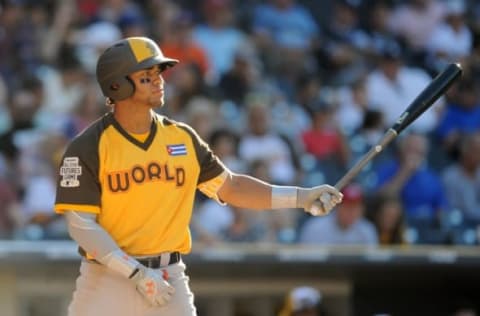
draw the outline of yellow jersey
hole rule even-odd
[[[217,199],[216,192],[223,182],[225,167],[192,128],[185,124],[177,122],[155,113],[149,134],[143,142],[126,132],[114,118],[113,113],[108,113],[93,123],[67,146],[59,171],[55,207],[57,213],[72,210],[97,214],[97,221],[110,235],[122,250],[133,256],[142,256],[175,251],[187,254],[191,249],[191,237],[189,226],[197,187],[208,196]]]

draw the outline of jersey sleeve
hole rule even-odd
[[[62,213],[67,210],[74,210],[92,213],[99,213],[101,204],[101,189],[98,175],[99,170],[98,137],[92,133],[86,133],[81,135],[72,141],[67,148],[62,159],[58,174],[56,196],[54,210],[58,213]]]
[[[221,203],[221,202],[217,195],[218,191],[223,184],[228,175],[229,171],[212,151],[208,145],[191,127],[184,125],[185,129],[191,136],[200,168],[200,172],[197,183],[197,187],[199,190],[210,198],[214,199]]]

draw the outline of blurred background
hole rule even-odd
[[[69,239],[63,219],[53,213],[57,168],[66,143],[108,109],[94,77],[98,54],[115,41],[128,36],[149,36],[157,42],[165,54],[182,62],[166,72],[166,105],[158,112],[191,125],[231,170],[247,173],[275,184],[310,186],[326,183],[334,184],[380,137],[412,100],[449,62],[461,63],[465,74],[452,88],[368,166],[344,192],[344,202],[327,217],[315,218],[294,209],[258,212],[221,205],[198,194],[191,227],[194,240],[194,252],[186,258],[200,316],[335,315],[418,315],[475,316],[480,312],[480,253],[478,249],[480,234],[480,2],[473,0],[204,0],[200,1],[178,0],[2,0],[0,6],[0,314],[7,316],[65,315],[80,261],[74,243]]]

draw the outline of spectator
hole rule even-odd
[[[263,4],[258,4],[254,9],[252,25],[253,34],[257,37],[259,47],[270,46],[271,50],[280,49],[279,53],[287,51],[299,51],[304,53],[310,51],[318,38],[319,32],[319,27],[315,19],[303,5],[294,0],[271,0]]]
[[[172,118],[178,120],[183,120],[187,105],[190,101],[196,97],[207,97],[210,95],[209,90],[199,68],[196,64],[191,63],[180,67],[170,74],[169,81],[165,88],[170,90],[166,97],[166,101],[169,104],[168,109],[159,109],[164,112]]]
[[[441,72],[447,63],[456,62],[463,63],[471,53],[473,44],[473,35],[467,23],[466,16],[466,3],[462,0],[450,0],[446,2],[446,12],[445,21],[435,28],[427,44],[428,60],[429,67],[436,72]]]
[[[368,220],[364,218],[365,205],[364,196],[360,185],[354,183],[349,185],[342,191],[344,195],[342,203],[338,205],[334,213],[326,217],[312,218],[308,219],[303,225],[299,234],[299,242],[304,244],[361,245],[374,245],[378,244],[378,237],[374,226]]]
[[[352,157],[350,161],[352,164],[358,161],[374,146],[376,146],[385,133],[385,126],[383,118],[383,113],[377,110],[367,109],[364,115],[361,127],[354,132],[352,134],[349,138],[349,146]],[[374,181],[372,171],[376,165],[380,164],[391,156],[392,146],[388,146],[383,149],[382,153],[365,166],[361,171],[357,177],[358,180],[365,189],[371,189]]]
[[[289,100],[287,95],[284,91],[280,91],[281,96],[277,102],[276,101],[273,107],[273,124],[275,129],[280,132],[285,134],[289,139],[295,143],[297,143],[302,133],[311,128],[311,116],[307,108],[313,101],[317,99],[322,90],[322,85],[321,80],[318,74],[313,74],[305,73],[298,78],[295,84],[293,100]]]
[[[459,148],[459,159],[444,170],[442,176],[446,194],[450,202],[452,208],[458,209],[462,214],[465,221],[471,221],[480,223],[480,131],[478,131],[467,135],[462,138]]]
[[[224,241],[224,236],[232,226],[235,220],[238,220],[235,208],[228,205],[221,205],[209,199],[204,199],[202,202],[196,203],[200,205],[196,208],[192,218],[192,233],[195,239],[203,243],[212,244]]]
[[[434,31],[444,19],[446,12],[445,4],[441,1],[435,0],[410,0],[405,2],[399,2],[393,10],[389,20],[389,27],[392,32],[406,43],[407,47],[416,63],[418,65],[422,64],[424,60],[426,46]]]
[[[280,79],[288,85],[293,85],[297,77],[308,67],[311,53],[317,44],[320,30],[316,20],[303,5],[295,0],[271,0],[264,3],[258,4],[254,9],[252,21],[252,32],[257,46],[262,54],[263,60],[269,70],[278,75]]]
[[[223,98],[234,102],[236,106],[241,106],[246,96],[250,92],[255,88],[260,78],[260,74],[261,68],[257,59],[253,56],[238,51],[235,55],[233,64],[231,68],[221,76],[218,86],[220,92]]]
[[[366,81],[367,98],[370,108],[382,111],[385,121],[386,127],[392,126],[401,114],[420,92],[425,87],[430,83],[431,79],[429,75],[423,69],[406,66],[403,60],[404,56],[401,48],[397,42],[390,42],[387,46],[382,48],[379,54],[378,64],[368,75]],[[431,132],[435,128],[438,121],[438,113],[444,102],[442,98],[413,122],[410,128],[423,133]]]
[[[320,292],[316,289],[312,287],[308,286],[299,286],[292,289],[287,295],[278,316],[323,316],[322,296]]]
[[[197,43],[193,39],[194,22],[192,13],[188,11],[180,11],[171,22],[168,28],[169,31],[164,34],[161,45],[163,53],[167,56],[180,60],[182,62],[178,66],[193,64],[200,70],[202,76],[206,77],[210,69],[208,58],[205,50]],[[175,71],[177,69],[172,69],[170,73]]]
[[[202,195],[197,195],[198,207],[193,214],[192,227],[192,232],[199,241],[211,244],[223,240],[226,233],[233,224],[236,211],[234,208],[228,205],[221,205],[216,202],[206,198]],[[238,172],[243,172],[247,171],[245,164],[238,156],[238,147],[239,137],[233,132],[226,128],[218,128],[211,133],[209,139],[209,143],[212,150],[231,171]]]
[[[269,168],[269,176],[273,182],[281,184],[291,184],[297,181],[297,176],[290,149],[285,139],[271,129],[270,114],[270,98],[260,95],[251,95],[247,100],[247,113],[248,127],[246,133],[241,137],[239,145],[239,156],[248,163],[258,160],[262,160],[266,161]]]
[[[226,230],[223,238],[228,242],[239,242],[244,243],[253,242],[257,242],[264,238],[265,234],[266,234],[265,227],[262,222],[259,221],[250,214],[247,210],[240,208],[232,207],[233,215],[233,219],[230,226]]]
[[[108,107],[104,105],[104,98],[99,98],[98,89],[92,85],[88,85],[83,96],[67,118],[64,126],[62,130],[65,136],[69,139],[73,138],[76,135],[83,130],[103,113],[108,112]]]
[[[370,49],[370,40],[366,32],[360,27],[359,14],[359,1],[339,0],[341,1],[334,1],[333,10],[331,13],[331,20],[325,28],[324,44],[320,45],[322,53],[320,56],[319,61],[321,68],[327,70],[329,77],[329,84],[335,85],[342,84],[351,84],[360,78],[366,70],[366,57]]]
[[[262,237],[261,241],[268,242],[291,243],[297,238],[296,233],[296,228],[298,217],[302,215],[294,212],[290,209],[280,209],[267,215],[265,212],[260,213],[258,212],[249,212],[248,214],[257,218],[257,221],[262,224],[264,233]],[[272,182],[269,173],[269,165],[264,161],[259,160],[253,162],[250,166],[250,174],[266,182]]]
[[[391,11],[391,7],[388,3],[388,1],[370,1],[371,5],[367,7],[365,19],[365,27],[369,40],[369,47],[366,48],[366,53],[369,58],[374,61],[377,53],[390,42],[395,38],[394,34],[390,31],[389,26]]]
[[[11,84],[18,76],[17,72],[22,69],[22,65],[19,54],[14,53],[19,50],[17,44],[22,41],[22,35],[16,32],[21,28],[25,18],[25,10],[23,5],[20,2],[10,1],[5,3],[5,5],[2,4],[2,8],[0,12],[0,29],[3,35],[0,39],[0,71],[5,78],[6,84]]]
[[[439,223],[442,213],[448,211],[449,207],[443,185],[439,176],[436,172],[429,168],[426,158],[428,153],[429,147],[428,139],[425,135],[417,133],[408,133],[399,140],[396,156],[378,166],[374,172],[376,177],[375,190],[383,194],[396,195],[400,197],[405,211],[405,215],[407,223],[418,221],[423,221],[434,227]]]
[[[36,240],[41,239],[61,239],[68,238],[67,228],[63,219],[53,211],[55,196],[56,169],[60,161],[66,141],[63,135],[43,133],[34,138],[29,140],[28,147],[23,149],[20,163],[24,178],[24,196],[22,200],[21,207],[23,222],[16,234],[15,238]]]
[[[239,158],[238,153],[239,136],[234,132],[227,128],[217,128],[210,134],[209,141],[210,146],[213,151],[221,160],[228,168],[234,172],[240,173],[246,171],[246,167],[244,162]]]
[[[218,83],[220,76],[232,68],[235,56],[238,51],[247,52],[253,48],[246,35],[239,29],[235,27],[235,18],[231,0],[207,0],[202,3],[202,13],[206,23],[195,26],[193,33],[193,39],[206,51],[211,72],[207,81],[210,84],[214,85]]]
[[[78,33],[78,40],[76,43],[74,52],[75,56],[78,56],[79,61],[86,72],[92,75],[95,74],[96,61],[102,52],[112,43],[118,40],[122,37],[122,32],[116,24],[106,21],[100,21],[88,25]]]
[[[310,105],[312,120],[312,128],[302,133],[301,138],[303,144],[306,152],[312,154],[317,160],[318,169],[328,172],[326,182],[332,182],[338,179],[339,174],[343,172],[349,162],[350,156],[350,152],[346,138],[341,129],[338,125],[335,119],[335,105],[327,101],[319,100]]]
[[[42,86],[42,82],[34,76],[24,79],[23,83],[18,87],[10,92],[7,103],[10,125],[8,129],[0,135],[0,153],[9,167],[6,171],[15,174],[16,166],[18,161],[22,141],[28,139],[30,134],[34,133],[37,126],[35,123],[35,117],[40,108],[43,97]],[[13,181],[19,181],[17,174],[12,178],[6,177]]]
[[[206,97],[198,95],[194,97],[186,104],[185,113],[185,117],[184,119],[186,123],[193,127],[202,139],[208,139],[215,128],[219,127],[224,122],[219,122],[219,118],[218,109],[214,101]]]
[[[466,135],[480,130],[480,103],[478,89],[478,83],[472,78],[465,77],[461,80],[453,94],[451,101],[447,105],[445,110],[440,118],[438,126],[435,130],[436,139],[445,152],[451,158],[455,160],[458,148],[458,145],[462,138]]]
[[[395,245],[404,244],[407,242],[405,234],[406,223],[404,222],[403,209],[401,201],[397,196],[385,195],[382,194],[378,195],[374,195],[371,199],[370,203],[368,203],[368,212],[367,217],[375,226],[379,240],[380,245]]]
[[[202,202],[201,205],[194,214],[194,222],[193,227],[198,239],[207,243],[213,243],[221,240],[225,240],[233,242],[277,242],[288,243],[293,242],[296,237],[295,230],[297,216],[288,209],[278,210],[274,213],[259,212],[226,205],[221,205],[209,199]],[[266,162],[261,160],[253,160],[249,166],[249,174],[264,181],[270,181],[269,168]],[[223,154],[222,150],[217,146],[218,142],[211,143],[213,152]],[[224,132],[223,135],[216,134],[215,140],[229,135]]]
[[[87,81],[88,77],[86,72],[75,53],[74,49],[69,45],[64,45],[61,50],[59,58],[55,66],[45,66],[38,70],[36,74],[39,78],[42,78],[44,96],[41,108],[36,117],[36,121],[39,127],[52,130],[60,130],[64,125],[66,118],[79,102],[87,86]]]
[[[100,5],[96,7],[95,15],[93,19],[97,21],[105,21],[113,23],[120,26],[124,20],[129,19],[134,19],[138,21],[145,20],[146,16],[140,4],[136,3],[136,1],[126,0],[117,0],[113,1],[102,1]]]
[[[268,212],[252,212],[252,210],[239,208],[232,208],[233,214],[233,220],[230,226],[225,232],[224,238],[229,241],[240,242],[292,243],[296,238],[296,233],[295,228],[297,220],[297,214],[292,212],[291,209],[279,209],[274,213]],[[270,182],[269,167],[265,160],[255,160],[250,164],[249,169],[251,175],[266,182]]]
[[[335,115],[341,129],[346,135],[350,136],[361,127],[365,114],[368,108],[368,103],[366,91],[365,80],[360,79],[343,89],[340,94],[338,108]]]

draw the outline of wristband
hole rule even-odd
[[[133,258],[127,255],[119,249],[117,249],[108,255],[100,261],[102,263],[112,270],[117,272],[126,277],[129,278],[133,277],[135,270],[138,268],[139,262]]]
[[[273,185],[271,192],[271,209],[288,208],[297,208],[297,198],[298,188],[290,186],[277,186]]]

